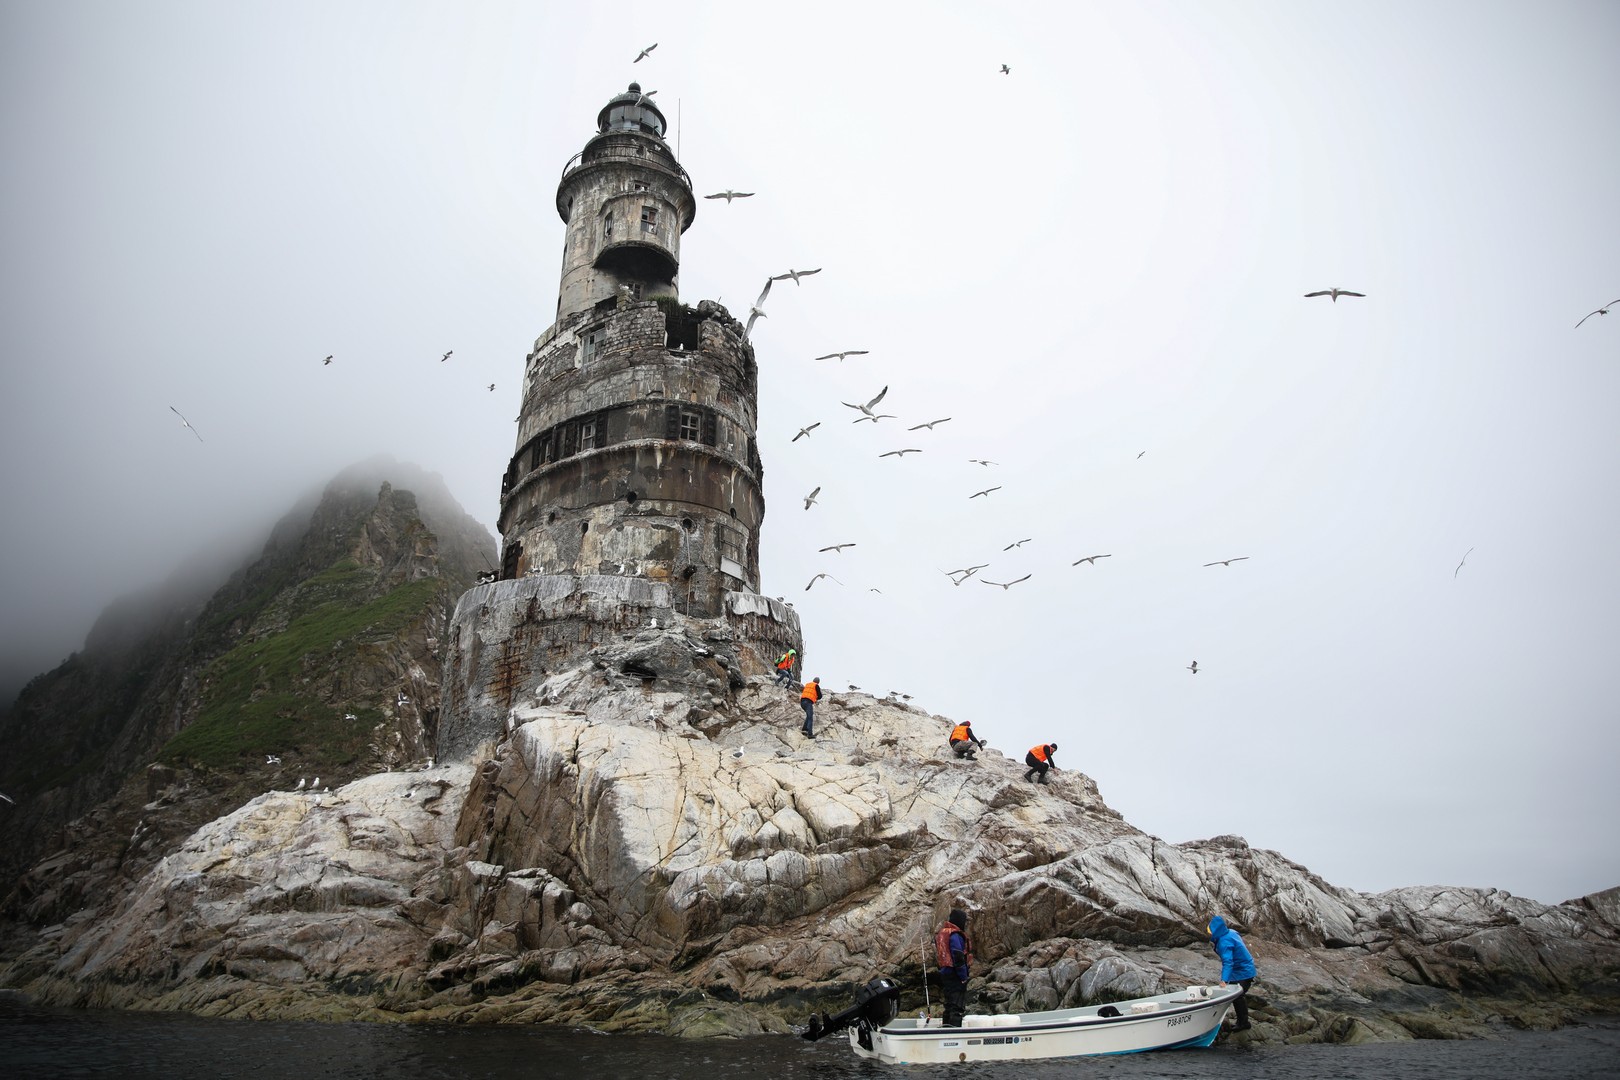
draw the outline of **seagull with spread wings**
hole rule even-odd
[[[913,426],[906,430],[910,431],[925,429],[931,430],[938,424],[949,421],[952,417],[945,417]]]
[[[908,448],[879,454],[880,458],[892,456],[902,457],[907,454],[921,452],[921,450],[913,448]]]
[[[1198,663],[1195,659],[1187,668],[1195,675],[1198,673],[1199,667]]]
[[[1472,546],[1465,554],[1462,559],[1454,570],[1454,579],[1456,578],[1462,567],[1465,564],[1467,556],[1475,549]]]
[[[704,196],[705,200],[724,199],[727,201],[728,205],[733,199],[753,197],[755,193],[751,192],[739,192],[730,189],[721,192]]]
[[[1217,565],[1228,566],[1232,563],[1238,561],[1244,561],[1251,557],[1245,556],[1222,560],[1218,560],[1203,564],[1206,567]]]
[[[817,497],[822,488],[818,485],[814,490],[807,495],[804,500],[804,506],[807,511],[817,500]]]
[[[447,361],[453,353],[453,349],[449,351],[445,352],[441,358],[441,363]]]
[[[828,546],[817,550],[820,552],[826,552],[830,551],[836,553],[845,548],[857,546],[855,542],[848,542]]]
[[[1002,64],[1000,67],[1000,74],[1010,74],[1010,66],[1006,64]]]
[[[329,354],[323,361],[323,367],[331,364],[333,360],[334,356]]]
[[[1083,563],[1094,565],[1096,560],[1102,558],[1113,557],[1109,554],[1099,554],[1091,556],[1083,557],[1070,565],[1077,566]]]
[[[841,362],[848,356],[855,355],[868,355],[870,350],[846,350],[827,354],[814,358],[814,360],[837,359]]]
[[[653,50],[657,48],[657,42],[640,51],[633,63],[638,63],[649,55]]]
[[[889,387],[885,385],[876,395],[864,404],[858,404],[846,402],[841,402],[846,406],[857,410],[869,417],[873,416],[872,410],[885,396]]]
[[[779,275],[774,275],[771,280],[793,280],[796,285],[799,285],[801,277],[810,276],[822,272],[821,268],[809,270],[795,270],[791,269],[784,273]]]
[[[1320,290],[1305,294],[1303,295],[1307,298],[1312,298],[1327,295],[1335,303],[1339,296],[1361,297],[1365,298],[1365,294],[1336,287],[1325,290]]]
[[[1000,485],[974,493],[969,496],[970,499],[985,496],[997,490],[1001,489]]]
[[[966,568],[950,571],[941,571],[951,578],[952,584],[958,586],[964,581],[973,576],[980,570],[985,568],[990,564],[978,564]]]
[[[813,430],[820,426],[821,422],[818,421],[800,429],[798,433],[790,442],[795,442],[804,437],[808,437]]]
[[[1016,548],[1021,548],[1023,544],[1030,542],[1032,538],[1024,538],[1008,545],[1002,550],[1007,551]]]
[[[199,442],[203,441],[200,434],[179,411],[170,405],[171,409],[180,420],[183,426],[189,430],[198,438]]]
[[[893,414],[878,414],[874,413],[857,418],[851,422],[855,424],[868,421],[876,423],[885,418],[898,418]]]
[[[1620,303],[1620,298],[1602,307],[1590,312],[1574,325],[1577,328],[1588,319],[1594,315],[1602,316],[1608,314],[1610,309]]]
[[[976,463],[986,467],[998,464],[998,463],[985,459],[969,459],[969,463]]]
[[[832,580],[841,585],[844,584],[834,576],[824,571],[813,576],[809,583],[805,586],[805,591],[809,591],[812,586],[819,580],[823,578],[827,578]]]
[[[767,317],[761,307],[770,293],[772,280],[768,278],[762,291],[758,298],[750,308],[749,315],[744,331],[744,339],[748,338],[757,319]]]
[[[1018,578],[1006,583],[1000,583],[981,578],[980,581],[988,585],[994,585],[1002,588],[1006,590],[1012,586],[1027,580],[1033,575],[1027,574],[1022,577]]]

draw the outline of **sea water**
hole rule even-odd
[[[422,1026],[369,1023],[334,1024],[214,1020],[189,1015],[41,1009],[0,1003],[0,1077],[22,1080],[64,1077],[181,1078],[390,1078],[394,1080],[510,1080],[557,1077],[566,1080],[754,1080],[916,1078],[947,1077],[980,1080],[1073,1080],[1077,1078],[1302,1078],[1470,1080],[1620,1077],[1620,1017],[1602,1017],[1552,1032],[1499,1031],[1490,1040],[1422,1041],[1354,1046],[1245,1047],[1223,1044],[1207,1049],[1051,1061],[891,1067],[856,1058],[841,1035],[812,1044],[790,1035],[698,1040],[525,1026]]]

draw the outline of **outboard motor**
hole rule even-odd
[[[808,1028],[802,1035],[813,1042],[858,1022],[865,1030],[880,1028],[893,1020],[898,1012],[899,986],[891,980],[882,977],[871,980],[857,991],[852,1006],[832,1016],[811,1015]]]

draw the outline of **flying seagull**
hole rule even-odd
[[[1606,315],[1612,307],[1620,303],[1620,298],[1604,306],[1589,313],[1580,320],[1575,326],[1577,328],[1593,315]]]
[[[816,269],[801,271],[791,269],[783,274],[773,276],[770,280],[793,280],[796,285],[800,283],[800,279],[805,276],[810,276],[821,272],[821,267]]]
[[[805,509],[808,510],[812,504],[816,502],[821,486],[817,486],[811,493],[805,497],[804,502]]]
[[[637,90],[637,101],[634,103],[639,107],[655,95],[659,91],[647,91],[643,93]]]
[[[1111,557],[1111,554],[1098,554],[1079,559],[1070,565],[1077,566],[1083,563],[1094,565],[1096,560],[1102,558]]]
[[[1033,574],[1027,574],[1022,577],[1006,583],[1000,583],[991,581],[987,579],[978,579],[983,583],[996,586],[1001,587],[1005,590],[1016,584],[1029,579]]]
[[[1465,554],[1462,559],[1454,570],[1454,580],[1466,561],[1467,556],[1475,548],[1471,547]]]
[[[902,457],[909,453],[922,452],[918,449],[908,448],[880,454],[880,458],[892,456]]]
[[[488,385],[488,391],[493,392],[496,388],[496,384],[492,383]]]
[[[976,463],[986,467],[997,464],[999,463],[984,459],[969,459],[970,463]]]
[[[448,360],[453,353],[453,349],[443,354],[441,358],[441,363]]]
[[[267,755],[266,764],[274,765],[278,765],[282,762],[279,756],[271,755]]]
[[[909,431],[924,429],[932,430],[937,424],[949,421],[952,417],[947,417],[938,419],[914,426],[907,429]]]
[[[893,414],[869,414],[857,418],[851,423],[857,423],[870,421],[875,423],[885,418],[898,418]]]
[[[0,795],[0,800],[4,800],[7,804],[16,805],[15,800],[1,792]]]
[[[171,409],[180,420],[183,426],[190,430],[198,438],[200,442],[203,441],[201,436],[183,415],[176,409],[172,406],[170,406]]]
[[[1000,485],[977,492],[969,496],[970,499],[982,496],[986,496],[994,491],[1002,489]]]
[[[1327,290],[1322,290],[1304,294],[1305,298],[1311,298],[1326,295],[1336,303],[1338,296],[1365,297],[1365,294],[1335,287]]]
[[[844,358],[853,355],[868,355],[870,350],[847,350],[828,354],[814,358],[816,360],[823,360],[837,358],[841,363]]]
[[[799,432],[790,442],[795,442],[802,437],[806,437],[817,427],[819,427],[821,422],[815,422],[808,426],[800,429]]]
[[[1000,74],[1010,74],[1010,66],[1006,64],[1002,64],[1000,68]]]
[[[843,549],[848,547],[857,546],[853,541],[846,543],[842,543],[829,546],[818,549],[819,552],[839,552]]]
[[[1033,538],[1025,538],[1007,545],[1003,550],[1005,551],[1020,547],[1031,540]]]
[[[657,47],[657,43],[655,43],[640,51],[640,52],[633,62],[633,63],[637,63],[648,56]]]
[[[1223,560],[1217,560],[1209,563],[1203,564],[1206,567],[1217,565],[1228,566],[1232,563],[1238,561],[1243,561],[1249,558],[1248,556],[1244,556]]]
[[[1187,668],[1195,675],[1198,673],[1198,663],[1195,659]]]
[[[872,409],[875,406],[883,399],[887,392],[888,387],[887,385],[882,389],[876,395],[864,404],[857,404],[845,402],[841,403],[849,407],[855,409],[863,413],[867,416],[873,416]]]
[[[828,578],[841,585],[843,584],[839,579],[825,572],[815,574],[805,588],[805,591],[809,591],[812,586],[819,580],[823,578]]]
[[[724,198],[728,204],[734,199],[752,197],[756,193],[750,192],[739,192],[730,189],[721,192],[704,196],[705,199],[711,200]]]
[[[329,354],[323,361],[323,366],[330,365],[334,359],[333,355]]]
[[[749,317],[745,326],[744,336],[746,340],[758,318],[767,317],[762,307],[771,289],[773,279],[768,278],[762,291],[750,309]]]
[[[1145,449],[1136,455],[1136,459],[1138,460],[1145,455]]]
[[[978,571],[987,567],[990,564],[978,564],[967,568],[950,571],[941,571],[951,577],[953,585],[959,586],[964,581],[971,577]],[[961,575],[960,579],[955,575]]]

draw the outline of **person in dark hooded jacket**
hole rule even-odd
[[[1207,929],[1215,952],[1222,962],[1221,984],[1238,984],[1243,992],[1234,1002],[1236,1022],[1233,1030],[1240,1031],[1250,1029],[1246,996],[1256,974],[1256,966],[1250,953],[1241,937],[1229,927],[1221,915],[1210,918]]]
[[[966,1010],[966,992],[972,956],[970,942],[966,933],[967,917],[963,910],[953,908],[946,923],[940,927],[935,936],[936,961],[938,965],[944,1000],[943,1024],[948,1027],[961,1027]]]

